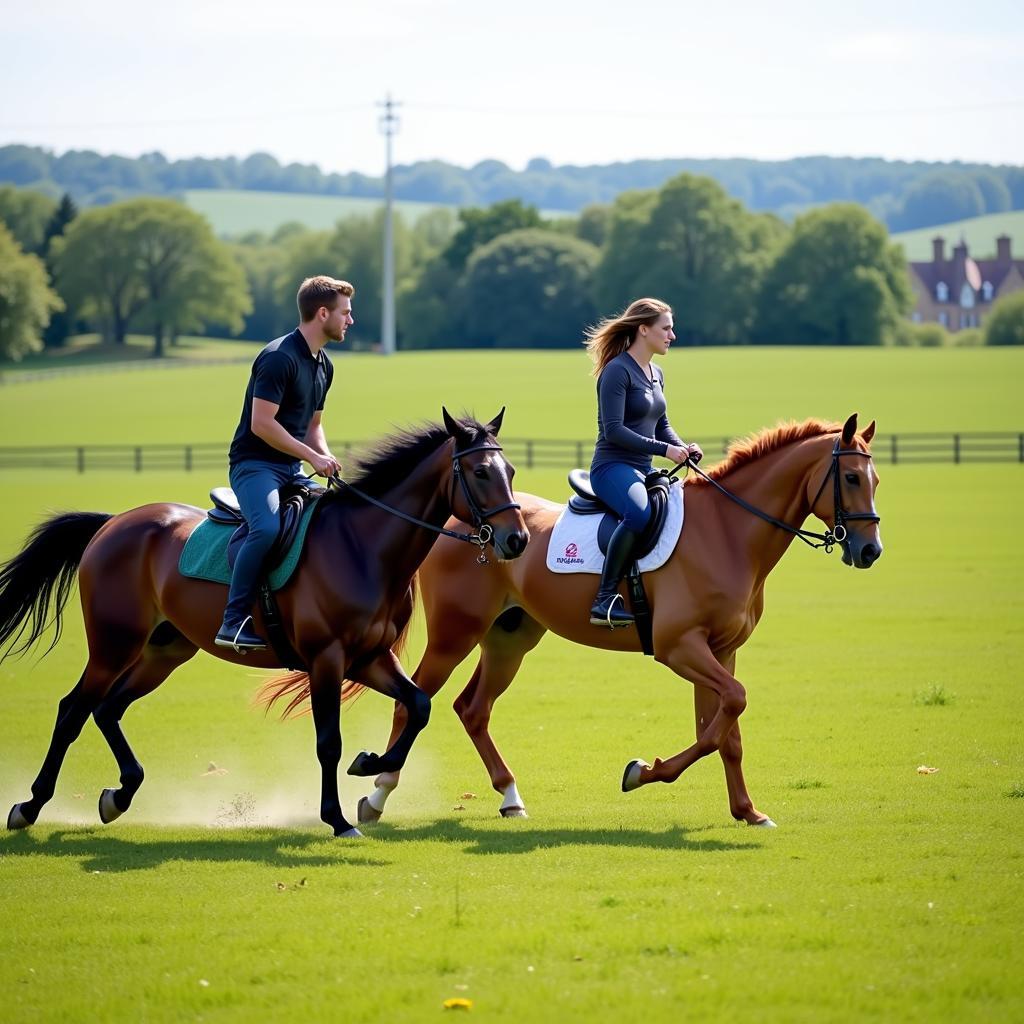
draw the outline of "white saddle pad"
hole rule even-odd
[[[598,528],[603,517],[599,515],[577,515],[567,505],[556,522],[549,541],[546,564],[549,571],[557,573],[601,572],[604,560],[598,544]],[[677,484],[669,491],[669,506],[664,527],[655,548],[639,561],[640,572],[653,571],[664,564],[674,549],[682,530],[684,514],[683,491],[685,485]]]

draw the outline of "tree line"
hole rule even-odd
[[[884,226],[859,204],[835,203],[800,215],[791,226],[772,214],[750,210],[711,179],[682,173],[659,188],[624,192],[610,204],[589,206],[578,215],[551,220],[517,199],[477,208],[435,211],[411,224],[397,216],[394,233],[399,348],[572,347],[579,345],[584,327],[641,295],[656,295],[675,307],[680,342],[690,345],[785,344],[826,345],[934,344],[948,341],[941,328],[908,323],[912,297],[904,251],[892,243]],[[356,284],[356,321],[347,348],[372,347],[381,335],[382,214],[347,218],[319,232],[294,223],[227,242],[216,238],[206,218],[170,198],[138,198],[79,212],[68,195],[56,202],[33,191],[0,186],[0,354],[13,359],[43,344],[61,345],[71,331],[91,329],[113,344],[123,344],[129,332],[152,334],[155,356],[186,332],[267,341],[288,331],[296,321],[294,294],[302,278],[326,271]],[[986,343],[1019,343],[1024,296],[1013,305],[1009,333],[999,333],[1000,309],[988,317]]]
[[[594,203],[609,203],[625,190],[658,188],[682,172],[711,178],[751,210],[772,212],[787,220],[813,206],[842,201],[860,203],[894,232],[945,223],[984,214],[1024,208],[1024,168],[1018,166],[890,161],[877,158],[838,158],[820,156],[778,161],[742,159],[701,159],[639,160],[599,166],[556,166],[539,157],[517,172],[498,160],[484,160],[467,169],[440,161],[423,161],[394,168],[395,197],[455,206],[484,206],[514,198],[543,210],[577,212]],[[268,153],[256,153],[244,158],[199,158],[169,160],[157,151],[135,158],[73,150],[59,154],[37,147],[11,145],[0,147],[0,183],[29,187],[55,198],[66,193],[83,206],[103,205],[137,195],[179,195],[187,189],[239,189],[382,198],[383,178],[357,173],[324,173],[315,164],[281,163]]]

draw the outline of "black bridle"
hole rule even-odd
[[[521,508],[520,504],[514,501],[487,509],[482,508],[473,495],[463,473],[460,460],[466,455],[481,451],[504,451],[500,445],[485,443],[454,452],[451,457],[453,469],[451,487],[448,497],[449,506],[454,512],[454,503],[456,479],[461,486],[463,495],[469,510],[475,532],[468,534],[437,526],[393,507],[367,494],[344,480],[336,474],[328,478],[328,487],[345,488],[363,500],[408,522],[436,533],[473,544],[479,548],[477,563],[487,564],[488,560],[485,553],[485,546],[493,541],[493,529],[487,520],[503,511]]]
[[[837,437],[832,451],[830,466],[811,504],[812,511],[831,478],[834,484],[834,526],[823,534],[792,526],[768,514],[747,502],[724,487],[702,470],[689,458],[669,472],[670,476],[684,466],[693,470],[726,496],[749,512],[797,537],[813,548],[824,548],[827,555],[831,552],[836,544],[844,542],[849,534],[845,523],[856,520],[865,520],[878,524],[881,518],[874,512],[860,513],[848,512],[843,508],[840,481],[839,458],[846,456],[859,456],[871,459],[871,453],[857,449],[841,449],[841,437]]]

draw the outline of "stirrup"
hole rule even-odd
[[[243,636],[247,626],[254,621],[251,616],[246,616],[242,621],[232,637],[227,633],[219,631],[215,637],[214,645],[231,648],[238,654],[244,654],[251,650],[263,650],[267,648],[267,643],[253,631],[247,636]]]
[[[626,611],[621,594],[615,593],[609,599],[604,619],[595,617],[594,612],[592,607],[590,621],[592,625],[598,625],[613,630],[617,628],[625,628],[634,624],[634,617]],[[616,621],[612,619],[612,612],[615,608],[617,602],[623,602],[623,607],[622,611],[629,617]]]

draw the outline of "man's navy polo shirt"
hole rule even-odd
[[[263,348],[255,360],[245,394],[241,417],[229,450],[230,465],[249,460],[291,463],[297,461],[294,456],[276,449],[254,434],[251,428],[253,397],[279,405],[275,418],[296,440],[303,441],[315,412],[323,409],[326,395],[333,381],[333,366],[324,349],[314,358],[300,330],[296,330],[273,341]]]

